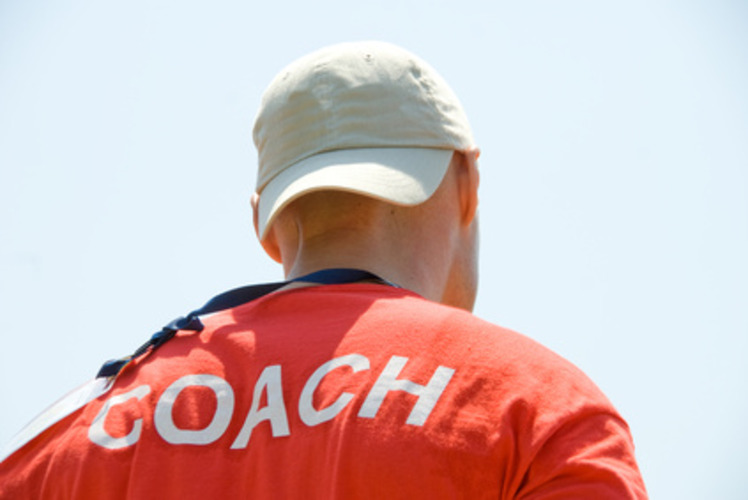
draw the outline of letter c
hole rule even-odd
[[[140,400],[152,391],[149,385],[141,385],[127,392],[109,398],[93,421],[88,431],[88,437],[94,443],[105,448],[114,450],[127,447],[136,443],[139,439],[142,427],[142,418],[134,420],[132,430],[125,436],[120,438],[116,438],[107,433],[104,426],[107,415],[111,407],[123,403],[132,398]]]
[[[336,401],[327,407],[320,410],[315,409],[313,405],[313,396],[315,391],[323,378],[334,369],[343,366],[348,366],[352,368],[354,373],[363,370],[369,369],[370,365],[369,361],[365,356],[358,354],[351,354],[330,360],[319,367],[310,377],[303,388],[299,401],[299,415],[302,421],[308,426],[313,426],[332,419],[343,410],[344,407],[354,398],[354,394],[343,392]]]

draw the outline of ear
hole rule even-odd
[[[478,205],[478,190],[480,178],[478,167],[478,159],[480,155],[480,151],[477,147],[473,147],[455,155],[460,160],[460,164],[458,168],[458,186],[460,199],[461,215],[462,225],[469,226],[476,217]]]
[[[253,223],[256,235],[266,253],[275,261],[282,264],[281,253],[276,240],[274,231],[272,227],[268,228],[266,237],[262,240],[259,230],[259,212],[258,208],[259,200],[259,195],[255,191],[251,198],[251,203],[253,215]]]

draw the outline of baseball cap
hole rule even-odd
[[[260,238],[264,239],[277,214],[294,199],[311,192],[323,190],[341,190],[376,198],[399,205],[415,205],[426,201],[436,190],[448,168],[453,152],[470,148],[474,143],[467,117],[457,97],[444,80],[431,66],[414,54],[389,43],[371,41],[338,44],[318,50],[290,64],[276,76],[264,93],[253,130],[253,139],[258,151],[258,173],[256,191],[259,195],[258,216]]]

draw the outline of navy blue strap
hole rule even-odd
[[[278,290],[291,283],[305,282],[319,284],[344,284],[372,280],[392,286],[397,286],[369,272],[355,269],[326,269],[287,281],[247,286],[225,292],[211,299],[202,307],[191,312],[185,317],[179,317],[154,334],[131,355],[123,358],[107,361],[98,372],[97,377],[110,377],[115,376],[131,361],[148,351],[152,351],[173,337],[178,330],[201,331],[204,327],[198,316],[205,315],[236,307],[247,303]]]
[[[318,284],[344,284],[368,280],[385,281],[370,272],[353,269],[327,269],[287,281],[281,282],[246,286],[225,292],[215,297],[209,301],[201,308],[191,312],[188,316],[200,316],[239,306],[273,292],[291,283],[300,282],[306,282]]]

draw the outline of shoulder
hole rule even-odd
[[[429,301],[407,290],[376,285],[344,285],[309,288],[271,296],[236,311],[231,318],[216,318],[218,324],[232,320],[237,325],[250,325],[261,335],[264,330],[273,331],[272,338],[305,346],[311,337],[318,343],[327,337],[341,350],[372,352],[372,356],[404,355],[416,363],[449,366],[455,369],[457,380],[460,375],[482,380],[486,392],[493,387],[499,391],[510,390],[512,398],[525,398],[537,405],[560,407],[579,404],[580,400],[601,407],[610,408],[610,403],[592,381],[576,366],[558,354],[523,334],[486,321],[464,310]]]
[[[429,301],[407,290],[379,285],[362,284],[313,287],[274,294],[236,309],[215,315],[205,321],[207,336],[217,331],[226,332],[252,330],[255,339],[266,331],[280,342],[306,342],[311,334],[317,339],[335,334],[337,340],[345,339],[390,346],[427,355],[446,357],[477,366],[490,366],[493,371],[507,375],[530,375],[538,381],[561,376],[583,383],[588,380],[580,370],[564,358],[527,336],[484,320],[464,310]]]
[[[542,385],[549,384],[557,385],[565,381],[597,395],[603,396],[592,382],[578,367],[562,356],[523,333],[486,321],[467,311],[432,302],[412,295],[399,302],[396,307],[383,306],[383,315],[389,317],[394,322],[408,326],[411,330],[423,336],[434,349],[448,350],[451,357],[461,359],[478,367],[490,367],[493,372],[504,378],[524,379],[529,383]]]

